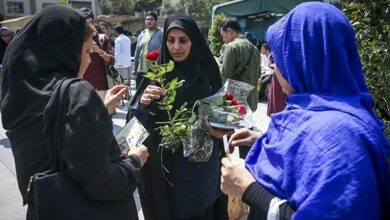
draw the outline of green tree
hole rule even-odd
[[[209,30],[209,34],[208,36],[210,43],[211,41],[210,47],[212,52],[214,56],[220,56],[220,54],[219,53],[222,47],[223,43],[222,39],[219,32],[219,27],[222,22],[225,18],[224,14],[219,14],[220,15],[216,15],[214,18],[213,24]]]
[[[134,10],[140,12],[152,11],[156,9],[160,6],[162,5],[162,0],[138,0],[135,5],[135,6]]]
[[[358,0],[344,2],[343,9],[355,30],[357,43],[362,61],[369,89],[373,96],[375,103],[375,109],[379,116],[388,126],[386,131],[389,137],[390,135],[390,53],[390,0],[371,1]]]
[[[177,12],[177,10],[171,6],[173,5],[169,4],[171,3],[167,1],[164,1],[163,6],[165,15],[166,14],[172,14],[176,12]]]
[[[108,15],[112,13],[112,2],[108,0],[102,0],[99,5],[99,7],[101,11],[102,14],[104,15]]]
[[[230,0],[180,0],[180,4],[178,4],[178,11],[187,13],[192,16],[195,20],[200,21],[206,22],[207,26],[211,26],[212,9],[214,5],[216,5],[227,2],[232,1]]]
[[[136,2],[133,0],[122,0],[119,5],[119,13],[123,15],[127,15],[134,14],[134,10]]]
[[[58,0],[58,4],[70,7],[74,8],[73,7],[70,3],[69,0]]]

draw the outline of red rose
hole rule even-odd
[[[146,54],[146,59],[152,61],[156,61],[158,59],[159,55],[159,51],[155,50],[151,51],[150,53]]]
[[[238,110],[237,108],[238,113],[243,114],[241,115],[246,114],[246,110],[244,106],[242,105],[238,105]]]
[[[240,105],[241,103],[235,99],[233,97],[233,100],[231,100],[231,105],[236,106]]]
[[[228,91],[225,95],[225,99],[228,100],[233,100],[234,98],[234,96],[232,92],[230,91]]]

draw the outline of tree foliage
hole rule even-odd
[[[123,15],[127,15],[134,14],[134,9],[136,4],[135,0],[122,0],[119,5],[119,13]]]
[[[169,1],[165,1],[163,2],[164,14],[173,14],[177,12],[177,9],[173,7]]]
[[[208,27],[209,26],[211,25],[212,9],[214,5],[217,5],[223,3],[231,1],[229,0],[180,0],[180,4],[178,4],[178,12],[183,12],[188,14],[192,16],[195,20],[200,21],[206,22]]]
[[[138,0],[135,5],[134,10],[140,12],[154,11],[156,9],[160,6],[162,5],[162,0]]]
[[[214,20],[212,25],[210,29],[209,30],[209,36],[208,36],[210,43],[210,47],[212,52],[214,56],[220,56],[220,54],[219,53],[222,47],[223,43],[222,39],[219,32],[219,27],[222,22],[225,18],[224,14],[219,14],[214,17]]]
[[[58,4],[61,5],[67,6],[68,7],[72,7],[72,8],[74,7],[70,4],[69,0],[58,0]]]
[[[108,0],[102,0],[99,5],[101,12],[103,15],[107,15],[111,14],[112,10],[112,2]]]
[[[383,121],[388,125],[387,130],[387,134],[390,135],[390,59],[390,0],[371,1],[361,0],[354,0],[352,1],[344,2],[343,9],[346,15],[349,19],[356,32],[356,37],[360,55],[364,68],[369,89],[373,96],[375,103],[375,110]]]

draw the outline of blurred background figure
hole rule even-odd
[[[257,40],[253,38],[252,34],[250,33],[252,32],[245,32],[244,35],[247,40],[256,46],[257,46]]]
[[[5,51],[12,38],[12,34],[10,30],[6,27],[1,27],[0,30],[0,63],[1,65],[5,52]]]
[[[270,88],[268,86],[271,81],[274,70],[270,59],[271,53],[270,54],[270,49],[267,43],[263,43],[262,47],[261,48],[261,75],[259,80],[260,84],[259,89],[259,101],[265,101],[267,98],[266,90]]]
[[[131,42],[130,38],[125,35],[123,26],[119,25],[116,25],[114,29],[116,33],[117,37],[115,40],[115,49],[114,47],[115,55],[115,67],[118,71],[119,73],[128,85],[130,85],[131,62]]]
[[[104,22],[99,22],[99,24],[98,25],[102,33],[107,35],[109,37],[111,45],[114,49],[115,46],[115,38],[111,38],[110,35],[110,31],[108,29],[108,25]]]
[[[108,28],[106,23],[104,22],[99,22],[99,24],[98,24],[102,32],[103,33],[107,35],[108,35]]]
[[[100,97],[104,100],[106,93],[109,88],[107,78],[106,68],[106,64],[114,65],[115,61],[113,54],[113,49],[111,45],[110,41],[107,35],[96,32],[93,37],[94,45],[92,48],[90,55],[91,59],[91,62],[83,77],[83,79],[87,80],[96,90]],[[88,16],[88,21],[95,26],[96,25],[93,12],[88,8],[83,8],[79,9],[83,12]]]
[[[140,33],[138,39],[134,56],[134,66],[132,74],[136,76],[136,88],[138,89],[145,74],[149,68],[152,63],[145,58],[146,54],[154,50],[160,50],[162,38],[162,29],[157,26],[157,20],[158,18],[156,12],[150,11],[146,14],[145,21],[146,29]]]

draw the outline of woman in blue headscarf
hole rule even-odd
[[[224,157],[223,161],[221,189],[226,193],[241,198],[252,207],[249,219],[262,219],[273,216],[278,218],[309,219],[388,219],[390,178],[387,158],[390,149],[388,140],[384,134],[384,126],[372,110],[373,100],[366,85],[352,27],[344,15],[334,6],[324,3],[312,2],[299,5],[269,28],[267,38],[277,67],[275,73],[284,91],[288,95],[286,109],[279,113],[273,114],[268,130],[261,136],[252,131],[241,130],[232,135],[228,146],[248,145],[253,144],[245,162],[246,169],[238,167]]]

